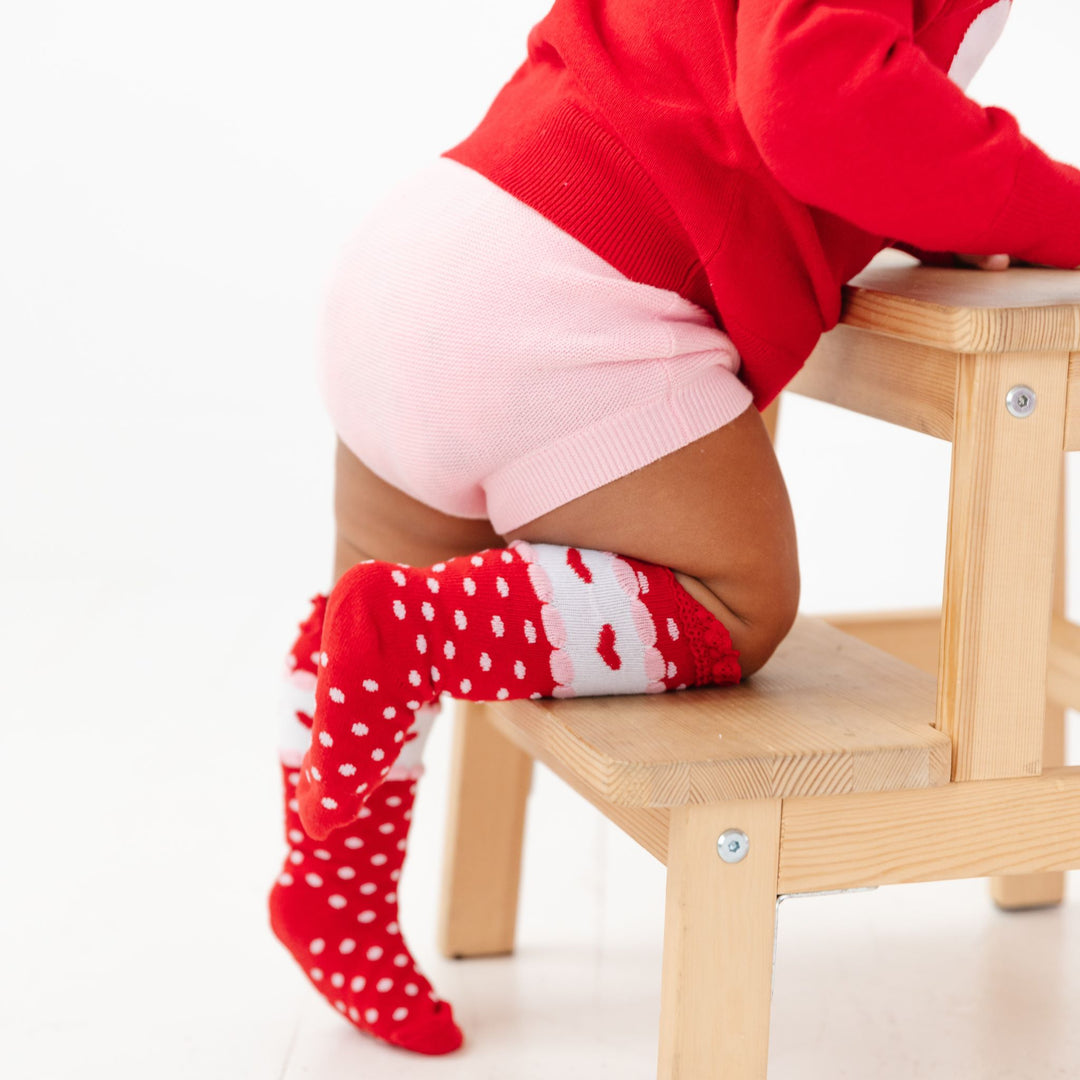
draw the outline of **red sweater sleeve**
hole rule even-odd
[[[970,98],[914,42],[914,0],[740,0],[736,26],[736,94],[747,129],[770,171],[796,198],[844,217],[869,233],[902,239],[922,249],[992,254],[1004,252],[1038,263],[1070,268],[1080,266],[1080,170],[1054,160],[1020,132],[1017,120],[1003,108],[981,106]]]

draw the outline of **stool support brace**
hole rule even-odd
[[[1080,766],[1049,768],[1041,776],[965,782],[929,789],[814,797],[794,797],[783,800],[783,828],[778,880],[780,892],[819,891],[898,883],[1063,870],[1080,868]]]

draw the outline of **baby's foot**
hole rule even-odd
[[[317,842],[304,833],[293,799],[297,773],[285,767],[286,827],[291,850],[269,898],[272,928],[319,992],[357,1027],[395,1045],[424,1054],[444,1054],[460,1047],[463,1037],[453,1018],[450,1004],[439,999],[414,962],[398,927],[397,886],[405,853],[416,786],[412,780],[387,780],[369,800],[357,820]]]

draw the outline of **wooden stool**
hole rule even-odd
[[[993,874],[993,898],[1008,909],[1060,902],[1064,869],[1080,868],[1080,768],[1064,768],[1063,707],[1080,705],[1080,629],[1064,621],[1064,450],[1080,449],[1080,278],[1074,273],[1026,268],[999,273],[917,266],[898,252],[884,252],[845,288],[842,323],[825,336],[789,390],[952,441],[953,451],[943,611],[823,620],[802,617],[764,669],[740,685],[654,696],[508,702],[464,707],[457,721],[440,939],[448,956],[491,955],[513,949],[524,812],[533,758],[543,762],[668,867],[658,1076],[665,1080],[766,1080],[775,914],[778,895]]]

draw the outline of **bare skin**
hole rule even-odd
[[[1010,262],[1010,256],[1006,254],[980,255],[955,253],[957,258],[975,268],[992,271],[996,271],[1008,269]]]
[[[1005,270],[1012,266],[1059,269],[1048,264],[1040,264],[1021,259],[1007,254],[981,255],[957,253],[957,258],[975,268],[991,271],[998,271]],[[1080,269],[1079,266],[1073,269]]]
[[[405,563],[414,566],[425,566],[486,548],[505,546],[504,539],[495,532],[487,521],[448,516],[412,498],[375,475],[338,440],[335,464],[335,513],[337,532],[334,563],[334,581],[356,563],[368,559]]]
[[[671,567],[684,587],[725,624],[738,650],[744,676],[761,668],[791,627],[798,607],[799,575],[794,524],[787,492],[766,429],[757,410],[751,406],[738,418],[713,433],[649,465],[570,502],[501,537],[488,522],[450,517],[419,502],[379,479],[339,442],[336,466],[336,510],[338,537],[335,561],[335,579],[358,560],[370,558],[422,566],[517,539],[607,550]]]

